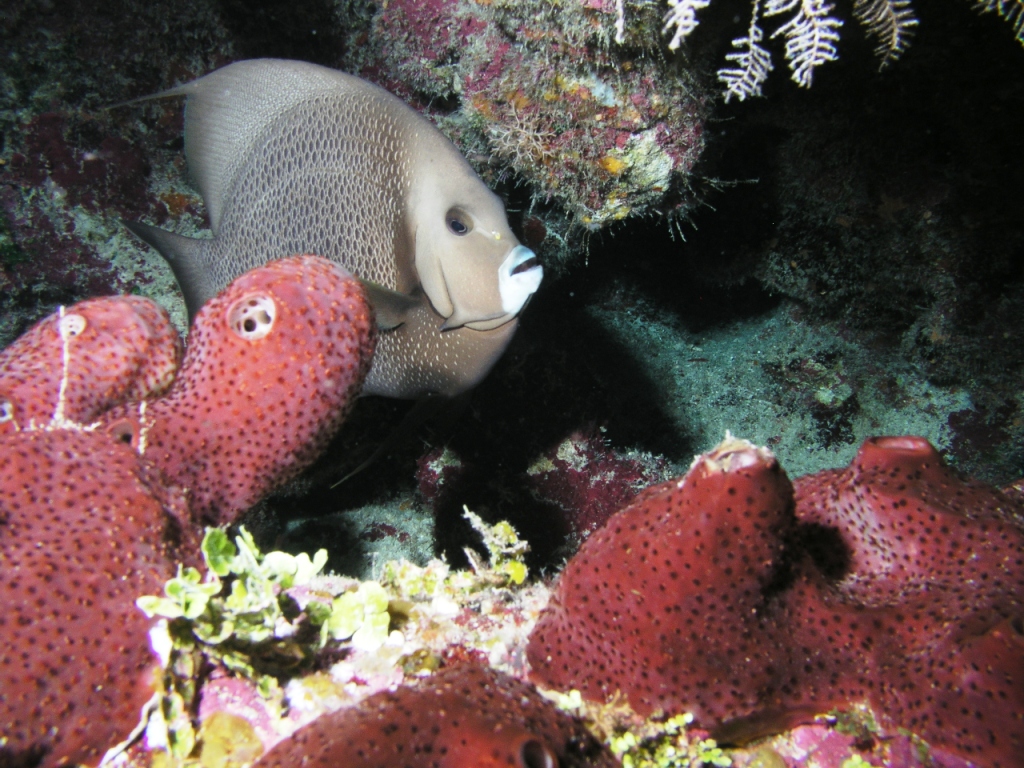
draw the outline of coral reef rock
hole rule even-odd
[[[721,741],[741,741],[811,719],[816,714],[864,703],[871,705],[884,729],[911,729],[938,750],[993,767],[1024,766],[1024,506],[1002,492],[957,478],[926,440],[910,437],[868,439],[848,469],[826,471],[796,481],[796,493],[770,451],[732,437],[695,460],[687,476],[647,489],[588,540],[567,567],[529,642],[528,655],[536,681],[563,689],[578,688],[586,698],[603,702],[620,691],[640,714],[689,711]]]
[[[401,765],[411,768],[485,768],[505,766],[524,768],[553,768],[557,766],[613,766],[618,763],[577,720],[559,711],[527,684],[496,671],[468,661],[446,668],[417,685],[379,693],[364,700],[356,710],[344,709],[322,716],[277,746],[259,761],[264,768],[306,765],[319,766],[345,765],[351,768],[374,768]]]
[[[0,353],[0,434],[64,420],[87,424],[117,404],[159,395],[171,385],[181,360],[181,342],[167,312],[151,300],[134,296],[119,296],[84,300],[41,321]]]
[[[511,172],[528,183],[533,204],[522,226],[528,246],[537,248],[544,240],[554,259],[571,258],[564,244],[567,231],[598,230],[628,217],[674,212],[686,214],[695,204],[693,168],[705,145],[704,126],[711,100],[695,76],[649,51],[661,25],[660,10],[652,6],[633,9],[630,34],[625,46],[610,44],[616,14],[610,3],[570,2],[557,5],[529,0],[465,3],[454,0],[399,0],[379,5],[363,45],[353,46],[348,66],[434,111],[441,125],[486,177],[500,179]]]
[[[208,521],[228,522],[311,464],[342,423],[359,392],[371,362],[377,335],[373,314],[360,283],[339,266],[318,256],[294,256],[266,264],[239,277],[200,310],[194,321],[181,371],[170,391],[161,399],[114,409],[105,416],[105,428],[130,443],[164,472],[168,481],[189,489],[192,512]]]
[[[582,541],[646,487],[668,476],[666,459],[637,452],[625,454],[608,446],[599,428],[589,425],[572,433],[556,446],[545,451],[526,470],[526,484],[534,498],[552,504],[561,514],[561,522],[574,542]]]
[[[159,664],[146,639],[151,623],[134,605],[135,598],[146,591],[157,592],[174,573],[183,501],[147,481],[155,474],[143,468],[135,451],[103,433],[67,429],[16,432],[0,435],[0,582],[0,638],[0,732],[0,765],[50,767],[77,763],[97,764],[104,749],[126,739],[139,721],[142,708],[150,698]]]

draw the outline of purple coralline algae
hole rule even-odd
[[[567,256],[566,236],[600,229],[628,217],[657,213],[685,214],[696,202],[692,170],[704,147],[704,125],[711,101],[690,72],[668,72],[666,60],[643,48],[659,36],[644,36],[643,12],[635,25],[639,31],[621,46],[612,42],[615,14],[611,3],[573,2],[556,6],[538,2],[439,0],[401,0],[387,3],[375,14],[364,46],[354,46],[353,69],[419,104],[440,123],[487,179],[499,182],[511,176],[526,181],[532,198],[522,226],[529,245],[536,248],[546,241],[548,256]]]

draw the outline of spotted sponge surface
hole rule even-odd
[[[321,717],[272,749],[259,763],[264,768],[334,768],[341,765],[352,768],[546,768],[619,765],[617,761],[577,722],[539,695],[533,687],[494,670],[466,662],[437,673],[420,684],[370,696],[356,710],[344,709]]]
[[[911,437],[869,439],[848,468],[798,479],[794,491],[769,452],[731,439],[696,460],[686,477],[647,490],[591,537],[568,564],[528,643],[533,679],[561,689],[578,688],[588,699],[604,701],[620,690],[640,713],[689,711],[721,741],[742,740],[786,728],[830,709],[868,702],[887,729],[907,728],[943,750],[992,768],[1024,765],[1024,509],[1010,494],[957,478],[926,441]]]
[[[1024,766],[1024,507],[1018,498],[980,483],[960,480],[925,439],[910,436],[867,439],[848,468],[799,478],[795,485],[799,521],[840,531],[850,563],[831,588],[830,600],[871,619],[872,631],[861,642],[871,650],[864,660],[875,667],[868,696],[895,724],[912,729],[930,741],[991,766]]]
[[[0,434],[47,424],[56,417],[87,424],[115,404],[159,395],[170,386],[181,360],[182,350],[181,341],[165,309],[148,299],[131,295],[91,299],[80,302],[39,322],[0,354]],[[63,381],[64,394],[63,409],[57,409]]]
[[[168,481],[188,489],[193,511],[209,522],[226,523],[311,463],[338,429],[357,396],[370,365],[376,338],[375,322],[361,284],[335,263],[315,256],[296,256],[270,263],[241,276],[202,308],[194,320],[181,370],[168,395],[145,405],[116,408],[105,419],[105,427],[132,445],[163,471]]]
[[[926,594],[934,622],[959,622],[963,631],[972,620],[986,626],[1006,615],[1024,612],[1024,548],[1019,526],[1024,520],[1018,500],[983,484],[961,480],[944,462],[936,450],[923,437],[876,437],[866,441],[849,467],[816,474],[795,480],[798,516],[802,522],[818,524],[841,531],[851,559],[845,576],[837,586],[843,594],[866,606],[894,605]]]
[[[589,699],[605,701],[621,690],[638,713],[693,711],[702,724],[716,723],[733,714],[752,712],[777,673],[773,649],[764,646],[750,619],[766,608],[764,590],[770,585],[782,551],[782,537],[793,524],[791,485],[771,454],[744,441],[730,441],[698,459],[686,477],[653,486],[592,535],[565,568],[552,599],[531,636],[528,653],[535,680],[566,691],[576,687]]]
[[[136,453],[102,433],[56,429],[0,435],[0,637],[0,729],[4,738],[0,751],[0,764],[54,766],[78,763],[95,765],[107,748],[125,739],[139,721],[141,708],[152,694],[152,674],[158,662],[149,649],[147,634],[151,622],[133,605],[137,595],[159,593],[164,582],[174,574],[176,522],[146,484]]]

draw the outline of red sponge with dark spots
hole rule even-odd
[[[336,263],[314,256],[296,256],[269,263],[238,278],[202,308],[194,319],[182,368],[168,395],[140,406],[127,406],[113,410],[105,419],[107,429],[133,445],[164,472],[170,482],[188,489],[193,512],[212,523],[228,522],[313,462],[340,426],[358,394],[371,362],[377,331],[362,285]]]
[[[591,536],[565,568],[552,599],[530,638],[528,653],[535,680],[562,690],[577,688],[589,699],[603,701],[622,691],[636,711],[646,715],[660,709],[672,713],[692,711],[702,724],[716,723],[731,716],[749,713],[762,704],[762,694],[779,675],[777,651],[766,643],[757,625],[768,604],[765,595],[776,573],[785,534],[793,524],[791,486],[771,454],[744,441],[730,440],[697,459],[687,476],[648,488]]]
[[[324,715],[276,746],[258,762],[262,768],[394,768],[575,768],[619,765],[612,755],[576,720],[562,712],[529,685],[486,667],[467,661],[441,671],[417,685],[372,695],[354,709],[345,709]]]
[[[800,478],[794,482],[799,521],[841,530],[850,560],[846,575],[837,586],[844,595],[862,605],[875,606],[905,604],[917,596],[926,596],[930,618],[936,622],[979,623],[983,629],[1005,616],[1024,613],[1024,573],[1020,504],[985,484],[962,481],[942,460],[937,451],[922,437],[873,437],[865,442],[849,467]]]
[[[896,724],[910,729],[932,742],[991,766],[1024,766],[1024,506],[1017,498],[980,483],[960,480],[925,439],[916,437],[880,437],[867,440],[847,469],[798,478],[795,485],[799,521],[840,532],[850,562],[831,588],[833,597],[871,616],[875,628],[866,641],[871,645],[864,659],[878,670],[868,698]]]
[[[159,662],[150,651],[147,634],[151,623],[133,603],[140,594],[159,594],[165,581],[174,575],[174,542],[180,530],[176,516],[182,508],[167,509],[146,483],[136,453],[102,433],[63,430],[0,434],[0,633],[0,765],[36,765],[40,758],[42,768],[79,763],[96,765],[106,749],[124,740],[139,722],[141,709],[153,693],[153,675]]]
[[[605,700],[619,690],[640,713],[689,711],[720,740],[742,740],[787,727],[833,708],[869,702],[886,728],[907,727],[933,745],[991,768],[1024,766],[1024,509],[1017,500],[995,489],[958,480],[928,443],[918,438],[877,438],[867,441],[849,468],[798,479],[795,498],[769,452],[732,440],[697,459],[685,478],[649,489],[588,540],[563,573],[552,600],[530,638],[528,653],[534,679],[561,689],[579,688],[588,699]]]
[[[82,301],[41,321],[0,353],[0,434],[48,424],[55,418],[88,424],[116,404],[160,395],[170,386],[181,360],[181,341],[166,311],[150,299],[132,296],[115,296]],[[63,387],[63,405],[58,407]]]

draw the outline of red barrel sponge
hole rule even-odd
[[[983,628],[1007,615],[1024,612],[1024,536],[1021,532],[1022,508],[1018,501],[982,483],[963,480],[946,465],[934,447],[918,436],[868,438],[848,468],[817,473],[795,480],[797,515],[802,523],[812,523],[840,530],[851,560],[846,574],[837,586],[843,594],[861,604],[873,606],[894,605],[925,596],[933,620],[937,623],[956,621],[963,624],[980,621]]]
[[[778,565],[784,535],[793,524],[791,483],[770,453],[742,440],[728,439],[712,451],[697,458],[686,477],[650,487],[591,536],[565,568],[551,600],[531,636],[528,651],[534,678],[554,688],[580,690],[586,698],[604,701],[620,690],[639,713],[691,711],[705,724],[754,709],[778,667],[771,648],[753,631]]]
[[[579,768],[594,766],[611,768],[619,763],[578,721],[557,709],[531,686],[491,669],[469,661],[445,669],[416,685],[371,695],[355,709],[343,709],[319,718],[279,744],[258,762],[261,768],[330,768],[343,765],[349,768],[489,768]]]
[[[0,435],[0,638],[0,765],[38,765],[44,768],[72,764],[96,765],[106,749],[125,739],[139,722],[141,709],[153,694],[153,677],[160,663],[150,651],[147,632],[152,623],[134,605],[139,594],[156,594],[174,574],[182,510],[160,488],[152,489],[136,454],[104,433],[73,430],[40,430]]]
[[[196,314],[180,373],[168,395],[140,406],[126,406],[108,413],[107,428],[133,445],[163,471],[168,481],[188,489],[193,513],[211,523],[229,522],[268,493],[309,466],[338,429],[358,395],[372,359],[376,336],[375,322],[362,285],[338,264],[319,257],[304,255],[279,260],[241,275]]]
[[[182,350],[181,341],[165,309],[148,299],[134,296],[112,296],[85,300],[58,312],[39,322],[0,353],[0,434],[67,421],[87,424],[117,404],[159,395],[169,387],[181,361]]]

